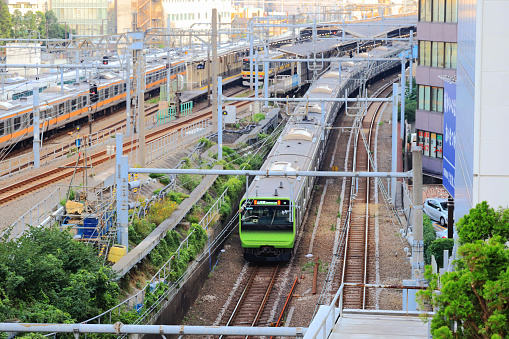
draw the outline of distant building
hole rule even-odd
[[[35,0],[5,0],[8,6],[10,13],[13,14],[15,10],[19,10],[23,16],[26,12],[31,11],[35,13],[38,11],[46,12],[48,8],[48,4],[47,1]]]
[[[233,10],[232,3],[230,0],[163,0],[163,4],[164,17],[170,20],[172,28],[187,28],[201,24],[209,24],[210,26],[212,9],[216,7],[221,24],[227,23],[231,23]],[[200,28],[204,28],[207,26],[203,26]]]
[[[98,35],[102,33],[105,34],[108,32],[108,0],[51,0],[51,8],[59,20],[60,23],[65,23],[70,29],[74,29],[80,35]]]

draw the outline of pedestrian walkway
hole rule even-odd
[[[411,338],[415,339],[424,338],[428,338],[428,324],[421,321],[417,314],[407,315],[403,312],[387,311],[352,311],[344,310],[343,315],[336,324],[329,338],[332,339],[346,338],[353,339],[382,339]]]

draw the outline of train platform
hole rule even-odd
[[[181,102],[185,102],[189,101],[194,100],[199,97],[202,96],[206,95],[208,91],[208,86],[203,86],[201,88],[189,91],[183,91],[180,98]],[[226,77],[222,80],[223,85],[227,85],[231,83],[240,79],[242,75],[240,73],[238,74]],[[210,86],[211,92],[212,90],[212,86]]]

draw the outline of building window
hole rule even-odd
[[[439,112],[443,112],[443,104],[444,92],[443,88],[430,86],[418,85],[418,109]]]
[[[418,145],[422,147],[423,155],[435,158],[443,158],[443,135],[441,134],[430,132],[428,131],[418,130]]]
[[[457,22],[457,0],[420,0],[419,13],[419,21],[436,22]]]
[[[419,65],[423,66],[427,66],[441,68],[456,68],[457,50],[457,43],[447,43],[435,41],[424,41],[420,40],[419,43]]]

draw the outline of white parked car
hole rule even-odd
[[[440,198],[430,198],[425,200],[423,208],[424,213],[431,219],[439,222],[443,226],[447,225],[448,219],[448,215],[447,200]]]

